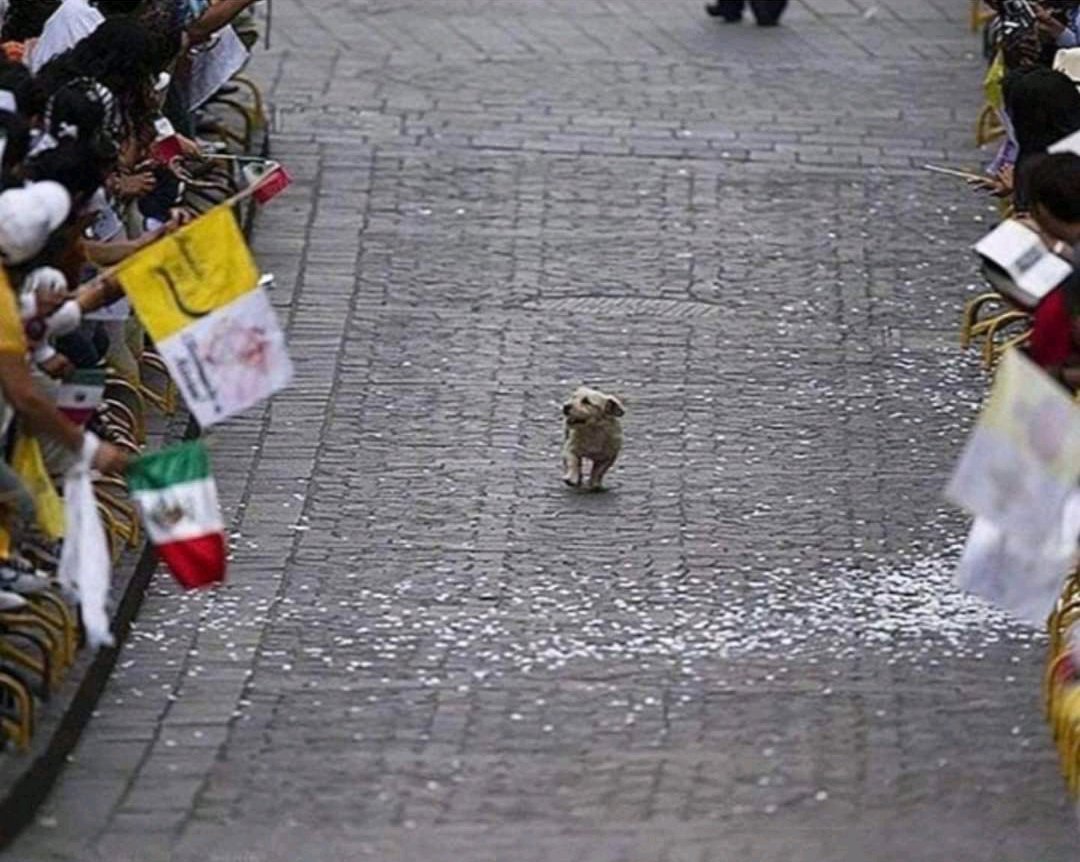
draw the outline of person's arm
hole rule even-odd
[[[31,431],[48,436],[76,455],[82,455],[85,446],[92,445],[85,432],[62,415],[38,387],[32,378],[24,356],[18,353],[0,352],[0,386],[7,401],[15,412]],[[101,442],[93,456],[93,466],[103,472],[121,472],[127,465],[130,459],[122,450],[110,444]]]
[[[121,239],[109,241],[84,240],[84,245],[87,257],[94,265],[105,268],[113,266],[125,260],[152,243],[163,237],[166,232],[162,227],[154,231],[150,231],[135,239]]]
[[[1076,43],[1072,40],[1072,34],[1066,26],[1054,16],[1052,12],[1040,5],[1035,4],[1035,13],[1039,20],[1039,32],[1044,38],[1057,43],[1058,48],[1072,48]]]
[[[206,41],[216,32],[229,24],[241,13],[254,4],[258,0],[220,0],[202,14],[186,31],[191,44],[196,44]]]
[[[107,268],[120,263],[150,245],[174,232],[191,220],[186,213],[171,211],[169,222],[134,239],[122,239],[103,241],[84,239],[83,244],[88,260],[98,267]]]
[[[138,240],[126,240],[110,241],[85,240],[84,243],[87,259],[97,267],[111,267],[123,261],[141,248]]]
[[[110,193],[124,201],[128,201],[143,197],[154,191],[157,186],[157,180],[152,171],[145,170],[134,172],[118,172],[107,178],[106,185]]]
[[[107,279],[103,280],[95,279],[79,287],[76,293],[76,299],[84,314],[98,310],[124,297],[123,291],[119,284],[113,279]]]
[[[1073,48],[1080,47],[1080,9],[1074,9],[1066,12],[1066,18],[1061,31],[1056,38],[1056,43],[1059,48]]]
[[[34,382],[24,357],[16,353],[0,353],[0,385],[6,400],[18,416],[33,432],[43,434],[51,438],[73,453],[80,453],[83,443],[83,432],[60,413]]]

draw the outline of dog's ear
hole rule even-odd
[[[609,396],[606,405],[606,412],[610,415],[620,417],[625,414],[625,408],[619,399]]]

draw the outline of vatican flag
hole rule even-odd
[[[1015,349],[1007,353],[997,371],[994,386],[946,492],[946,498],[1009,534],[1013,541],[1036,552],[1058,548],[1063,540],[1062,531],[1066,509],[1080,482],[1080,406],[1074,403],[1068,392]],[[1065,540],[1075,548],[1077,536],[1067,536]]]
[[[123,263],[116,274],[136,314],[155,343],[190,411],[203,428],[228,420],[284,388],[291,381],[293,370],[286,348],[284,336],[265,291],[258,286],[259,273],[231,209],[223,205],[143,250]]]
[[[1075,570],[1080,532],[1080,409],[1064,389],[1015,349],[1006,354],[998,370],[992,391],[947,490],[947,497],[976,517],[956,575],[956,585],[993,603],[1019,619],[1043,628],[1070,571]]]

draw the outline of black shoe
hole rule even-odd
[[[722,7],[722,3],[716,3],[706,4],[705,10],[709,16],[716,17],[722,17],[725,23],[740,23],[742,19],[741,13],[736,16],[732,16],[729,14],[725,14]]]
[[[756,24],[760,27],[775,27],[779,26],[779,20],[758,20]]]

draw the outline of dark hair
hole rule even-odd
[[[96,161],[83,142],[64,138],[54,147],[41,152],[27,161],[25,166],[27,178],[33,181],[54,180],[67,188],[73,199],[73,211],[77,209],[97,191],[104,181],[105,173],[100,163]]]
[[[106,18],[112,17],[117,15],[136,14],[141,6],[141,0],[90,0],[96,6]]]
[[[1053,216],[1063,222],[1080,223],[1080,156],[1072,152],[1038,156],[1032,163],[1028,176],[1028,188],[1029,198],[1032,205],[1041,205]]]
[[[112,105],[100,85],[86,79],[77,79],[57,90],[47,104],[44,117],[45,131],[58,140],[71,136],[70,130],[75,129],[74,137],[87,147],[88,154],[97,160],[107,172],[113,168],[119,155],[119,148],[109,132],[109,125],[112,120]]]
[[[10,60],[0,54],[0,90],[5,90],[10,92],[14,95],[19,113],[26,117],[32,117],[41,113],[44,107],[44,93],[33,77],[29,69],[22,63]]]
[[[1021,153],[1043,152],[1052,144],[1080,128],[1080,93],[1075,82],[1063,73],[1044,68],[1009,73],[1003,81],[1004,104],[1013,126]]]
[[[23,42],[40,36],[48,19],[61,5],[61,0],[10,0],[9,6],[0,35],[0,39],[7,41]]]
[[[1032,160],[1027,180],[1031,206],[1039,205],[1060,221],[1070,223],[1080,223],[1080,156],[1072,152],[1037,156]],[[1064,282],[1064,293],[1066,304],[1072,317],[1080,317],[1080,274],[1075,272]]]
[[[1028,176],[1031,158],[1044,152],[1053,144],[1065,137],[1080,130],[1080,94],[1075,83],[1067,75],[1045,68],[1009,73],[1002,84],[1005,108],[1011,122],[1018,146],[1018,153],[1016,161],[1014,202],[1019,210],[1027,209],[1028,201]]]
[[[137,135],[148,131],[156,114],[156,106],[153,95],[153,83],[169,58],[165,56],[169,48],[136,20],[127,16],[119,16],[106,20],[91,34],[68,51],[54,58],[39,71],[39,79],[50,97],[66,84],[81,78],[90,79],[106,87],[115,97],[122,127],[111,131],[118,135]]]
[[[0,187],[6,189],[21,182],[21,178],[17,175],[29,153],[31,141],[31,131],[29,123],[25,118],[17,114],[0,110],[0,136],[5,142],[2,161],[0,161]]]

